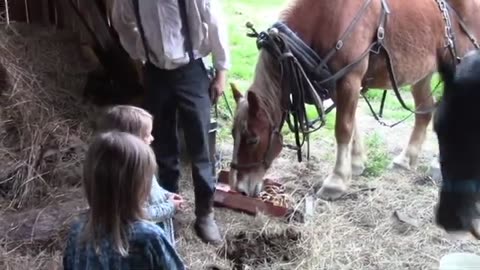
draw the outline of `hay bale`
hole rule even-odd
[[[11,84],[0,96],[0,195],[11,201],[10,206],[17,208],[32,206],[38,206],[56,190],[60,187],[78,183],[81,175],[81,163],[85,149],[85,141],[90,134],[87,112],[91,110],[80,103],[79,93],[83,87],[88,68],[82,65],[75,40],[68,34],[56,32],[53,28],[36,27],[32,25],[12,24],[10,28],[0,29],[0,63],[5,69]]]

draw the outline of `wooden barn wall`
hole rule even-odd
[[[74,12],[69,3],[72,2],[82,11],[94,3],[91,2],[98,0],[0,0],[0,14],[5,14],[6,5],[8,8],[9,18],[11,22],[23,22],[35,24],[54,25],[61,29],[70,30],[78,34],[79,42],[85,44],[89,44],[91,41],[91,37],[87,30]],[[113,0],[99,0],[104,2],[108,11],[111,10],[111,7]],[[88,15],[85,19],[89,22],[92,22]],[[105,17],[110,17],[106,14],[101,15]],[[6,21],[5,20],[2,15],[2,22]]]
[[[60,29],[70,31],[74,33],[80,46],[80,52],[88,61],[98,65],[102,65],[94,48],[98,49],[98,45],[104,49],[109,50],[113,48],[121,47],[116,38],[105,25],[104,20],[109,21],[112,5],[114,0],[0,0],[0,14],[5,13],[5,7],[7,4],[11,22],[24,22],[34,24],[52,25]],[[135,76],[131,80],[139,80],[140,84],[142,83],[141,72],[141,62],[130,59],[126,53],[121,56],[113,56],[113,58],[125,57],[129,58],[123,62],[132,63]],[[93,37],[72,7],[72,3],[78,8],[87,22],[93,29],[98,43],[94,41]],[[95,4],[103,2],[106,10],[102,11],[96,8],[92,8]],[[110,56],[109,61],[116,61]],[[0,20],[0,24],[5,22]],[[129,70],[129,67],[124,68]]]

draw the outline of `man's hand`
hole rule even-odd
[[[214,78],[211,85],[210,90],[210,95],[212,103],[212,104],[216,104],[217,103],[219,98],[223,95],[225,88],[226,83],[227,71],[225,70],[217,70]]]

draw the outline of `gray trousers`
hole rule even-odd
[[[178,193],[180,172],[180,157],[179,140],[177,132],[177,122],[183,128],[186,147],[192,166],[192,175],[194,187],[196,211],[197,215],[205,214],[212,205],[215,188],[215,183],[209,151],[208,136],[210,121],[211,102],[210,97],[210,82],[203,61],[199,59],[174,70],[162,70],[151,64],[147,64],[144,68],[144,76],[146,91],[143,107],[154,116],[153,131],[154,140],[152,144],[158,165],[158,183],[168,191]]]

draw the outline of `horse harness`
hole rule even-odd
[[[436,109],[436,105],[430,109],[419,111],[410,109],[403,100],[400,94],[389,51],[385,44],[385,27],[388,16],[391,12],[387,0],[381,0],[382,8],[376,38],[361,55],[362,56],[333,74],[327,64],[337,52],[341,50],[360,18],[364,15],[373,0],[366,0],[334,47],[322,58],[309,46],[302,41],[287,25],[280,21],[275,23],[267,31],[257,32],[251,23],[247,23],[247,27],[252,31],[246,35],[255,38],[258,50],[263,49],[279,62],[282,93],[282,118],[278,126],[272,127],[267,150],[262,161],[244,165],[231,164],[232,169],[249,168],[261,165],[268,167],[272,161],[271,153],[274,136],[279,136],[285,121],[289,125],[290,132],[294,132],[298,162],[302,161],[301,149],[306,140],[309,152],[308,135],[325,125],[325,116],[334,108],[335,103],[325,110],[323,101],[330,99],[332,93],[336,91],[336,81],[344,76],[366,57],[373,53],[378,55],[383,50],[385,54],[389,76],[393,87],[394,92],[402,107],[414,114],[427,114],[432,112]],[[449,51],[452,57],[458,64],[461,60],[456,51],[455,38],[452,28],[449,10],[453,11],[462,29],[476,48],[480,48],[475,38],[468,29],[457,12],[444,0],[435,0],[441,12],[445,25],[445,46]],[[375,119],[383,125],[389,126],[380,120],[385,100],[387,90],[384,90],[379,116],[375,112],[364,94],[368,89],[364,88],[361,92],[369,107]],[[304,103],[310,103],[314,106],[318,114],[318,119],[309,121]],[[390,126],[392,127],[407,119],[406,118]],[[316,122],[321,122],[318,126],[314,126]],[[303,137],[300,141],[300,132]]]

